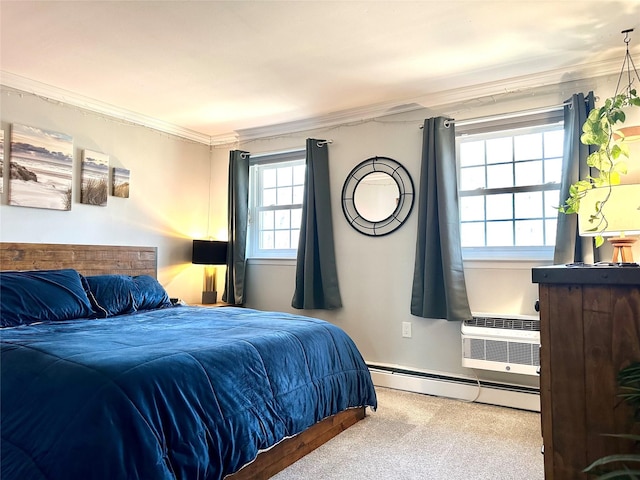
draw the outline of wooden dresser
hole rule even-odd
[[[632,451],[633,445],[630,441],[602,435],[609,433],[622,433],[637,432],[639,426],[633,422],[632,411],[620,398],[616,377],[619,370],[633,361],[640,361],[640,267],[577,267],[553,266],[533,268],[532,281],[539,284],[539,294],[541,329],[540,377],[542,431],[543,436],[545,480],[572,480],[589,478],[580,472],[596,459],[609,454]]]

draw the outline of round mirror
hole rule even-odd
[[[354,193],[354,201],[355,207],[359,215],[364,219],[371,222],[379,222],[386,219],[392,215],[396,208],[399,198],[399,188],[395,181],[389,174],[382,172],[374,172],[366,175],[362,178],[356,187]]]
[[[413,183],[409,174],[403,166],[394,160],[386,157],[373,157],[362,162],[352,170],[345,182],[342,193],[342,201],[343,211],[350,225],[361,233],[372,236],[379,236],[391,233],[402,225],[409,215],[412,209],[414,198]]]

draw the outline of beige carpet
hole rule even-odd
[[[312,479],[361,480],[367,479],[500,480],[542,480],[544,476],[541,450],[540,415],[536,413],[416,394],[378,387],[378,409],[375,413],[367,409],[368,417],[275,476],[274,480]]]

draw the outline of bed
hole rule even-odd
[[[365,407],[376,408],[376,396],[367,367],[352,340],[338,327],[322,320],[297,315],[232,307],[218,308],[174,306],[156,279],[156,248],[4,243],[0,245],[0,290],[1,405],[0,474],[3,479],[215,479],[268,478],[365,416]]]

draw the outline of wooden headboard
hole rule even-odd
[[[157,247],[95,245],[46,244],[38,243],[16,243],[0,242],[0,270],[38,270],[72,268],[86,276],[106,274],[145,275],[150,275],[157,279]]]

